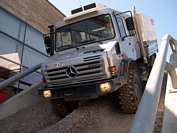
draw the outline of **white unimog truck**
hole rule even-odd
[[[50,36],[48,35],[43,38],[46,45],[46,52],[52,56],[41,65],[41,69],[43,77],[43,83],[42,88],[39,88],[39,94],[50,99],[53,111],[60,117],[64,117],[76,108],[78,107],[78,102],[79,100],[96,98],[108,95],[117,95],[122,110],[126,113],[135,113],[140,102],[143,91],[142,82],[149,74],[158,51],[158,47],[153,19],[150,18],[142,14],[136,14],[135,7],[131,13],[131,11],[121,12],[107,7],[99,3],[93,3],[70,11],[72,13],[54,26],[53,25],[49,26],[50,30]]]

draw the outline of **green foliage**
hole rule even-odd
[[[165,70],[164,73],[164,77],[167,77],[168,75],[168,71]]]
[[[168,75],[168,71],[164,70],[164,77],[168,78],[167,77]],[[147,77],[142,81],[148,81],[148,77]],[[144,72],[143,73],[144,75]]]

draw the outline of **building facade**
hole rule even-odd
[[[3,81],[31,67],[46,60],[49,56],[46,54],[45,47],[43,40],[43,35],[49,33],[48,25],[55,24],[63,19],[64,15],[55,7],[47,0],[0,0],[0,59],[0,81]],[[31,74],[10,85],[5,88],[0,90],[0,103],[1,103],[19,91],[24,89],[38,81],[41,80],[41,74],[39,69]]]

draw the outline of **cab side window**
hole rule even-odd
[[[123,23],[122,18],[116,17],[117,23],[119,29],[120,37],[125,37],[126,35],[125,29]]]

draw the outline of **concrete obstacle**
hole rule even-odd
[[[40,88],[42,84],[42,82],[40,81],[35,84],[34,84],[28,88],[19,93],[6,101],[4,103],[0,104],[0,120],[12,115],[16,113],[22,109],[28,108],[30,106],[42,101],[47,100],[40,96],[38,94],[37,88]]]

